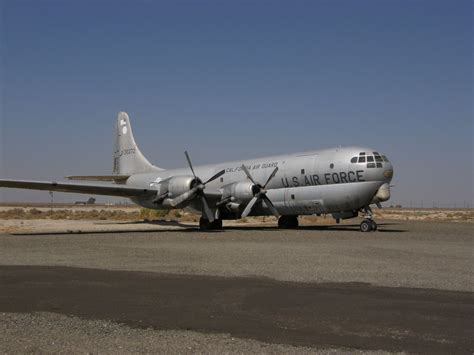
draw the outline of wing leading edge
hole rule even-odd
[[[118,185],[119,186],[108,184],[87,184],[65,183],[51,182],[22,180],[0,180],[0,187],[11,188],[28,189],[77,193],[81,193],[99,195],[103,195],[123,197],[144,197],[156,195],[157,190],[130,187]]]

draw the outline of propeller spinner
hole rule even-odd
[[[194,178],[191,189],[171,200],[170,204],[174,207],[186,201],[199,197],[202,203],[203,207],[204,214],[211,223],[215,220],[214,216],[210,208],[206,197],[204,193],[205,185],[218,178],[224,174],[225,170],[220,171],[206,181],[204,183],[195,173],[191,161],[187,151],[185,151],[185,155]]]
[[[278,171],[278,167],[275,168],[263,186],[257,183],[252,177],[245,165],[242,165],[242,169],[245,173],[248,178],[254,185],[252,189],[254,193],[254,197],[248,203],[242,214],[242,218],[246,217],[251,211],[254,206],[257,202],[263,201],[274,215],[278,218],[279,214],[271,201],[266,195],[267,191],[266,188],[271,180],[272,180]]]

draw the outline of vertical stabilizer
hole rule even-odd
[[[139,149],[134,139],[128,114],[125,112],[119,112],[117,119],[115,133],[114,164],[113,169],[113,173],[119,175],[130,175],[164,170],[151,164],[144,156]]]

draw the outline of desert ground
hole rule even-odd
[[[198,222],[199,216],[180,210],[176,210],[168,212],[147,210],[133,205],[84,205],[62,204],[51,205],[43,204],[0,204],[0,233],[54,233],[132,231],[151,231],[160,229],[159,226],[166,226],[171,229],[183,226],[195,226]],[[420,221],[438,221],[474,223],[474,209],[426,209],[384,208],[373,210],[375,220]],[[242,220],[223,222],[228,226],[275,226],[277,222],[275,217],[249,217]],[[304,226],[336,224],[334,220],[330,215],[327,216],[300,216],[300,224]],[[354,219],[345,221],[341,224],[354,224]]]
[[[473,353],[474,307],[473,266],[474,256],[473,210],[389,209],[375,210],[379,231],[361,234],[356,219],[337,224],[329,217],[302,217],[300,229],[279,231],[274,217],[248,219],[226,223],[223,231],[202,232],[198,230],[196,217],[180,211],[167,216],[159,215],[130,206],[53,206],[0,206],[0,353],[217,353]]]

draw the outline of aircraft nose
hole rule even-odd
[[[389,182],[392,180],[394,172],[393,167],[391,163],[386,163],[384,169],[383,175],[385,179]]]

